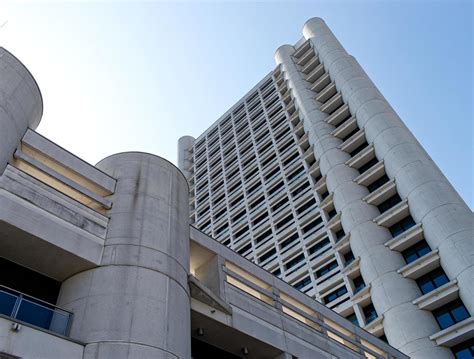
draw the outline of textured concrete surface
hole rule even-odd
[[[190,333],[190,302],[187,278],[189,265],[188,187],[185,179],[179,170],[170,163],[156,156],[142,153],[123,153],[106,158],[96,166],[117,179],[117,188],[112,198],[113,206],[107,214],[110,218],[103,257],[99,267],[73,276],[63,283],[59,300],[60,305],[73,311],[75,315],[71,335],[86,343],[84,358],[142,358],[146,357],[167,358],[190,358],[190,337],[182,333]]]

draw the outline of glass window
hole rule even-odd
[[[326,304],[331,302],[335,300],[343,295],[347,293],[347,288],[344,286],[342,286],[328,295],[324,297],[324,301]]]
[[[447,328],[469,317],[469,314],[460,299],[458,299],[445,305],[433,311],[433,314],[439,325],[441,329]]]
[[[404,232],[415,225],[416,224],[411,216],[408,216],[403,219],[399,222],[390,227],[389,229],[393,237],[395,237]]]
[[[442,269],[443,268],[439,268],[417,279],[416,281],[419,287],[423,294],[428,293],[441,286],[449,282],[448,278]]]
[[[474,338],[462,343],[455,346],[451,349],[456,359],[470,359],[474,358]]]
[[[402,252],[403,257],[404,257],[407,264],[412,262],[425,255],[430,252],[431,252],[431,249],[425,240],[423,240],[419,242],[403,251]]]
[[[353,279],[354,289],[354,293],[356,293],[363,289],[366,286],[364,281],[362,277],[360,276],[357,277]]]
[[[398,194],[396,194],[394,195],[383,202],[376,207],[379,209],[380,213],[384,213],[385,212],[396,205],[402,201]]]
[[[346,317],[346,319],[353,323],[353,324],[358,325],[359,325],[359,322],[358,321],[355,313],[352,314]]]
[[[363,312],[365,316],[366,320],[366,324],[368,324],[376,319],[378,315],[372,303],[363,308]]]

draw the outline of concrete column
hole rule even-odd
[[[277,50],[275,57],[277,63],[282,65],[282,70],[291,90],[310,142],[314,147],[315,156],[320,162],[321,173],[326,176],[328,191],[334,193],[334,204],[337,211],[341,213],[341,222],[346,233],[351,233],[351,248],[355,256],[360,257],[361,273],[366,283],[371,285],[371,295],[378,314],[384,316],[384,326],[387,337],[392,345],[410,355],[422,349],[423,357],[438,358],[450,358],[451,354],[447,349],[436,346],[428,337],[439,329],[434,319],[430,313],[418,309],[411,301],[419,296],[420,292],[415,282],[403,277],[396,271],[405,264],[400,253],[389,250],[384,244],[391,236],[388,230],[375,224],[372,220],[379,214],[377,208],[366,203],[361,199],[369,193],[367,189],[352,181],[360,174],[354,169],[344,164],[351,156],[338,148],[342,141],[330,134],[334,128],[325,121],[327,115],[319,110],[319,104],[314,99],[316,95],[309,89],[310,84],[306,82],[291,56],[295,50],[292,46],[284,45]]]
[[[188,170],[192,166],[193,160],[193,155],[190,150],[195,140],[193,136],[184,136],[178,139],[178,167],[183,173],[188,180],[192,176],[192,172]]]
[[[101,266],[75,275],[63,283],[58,301],[60,305],[73,311],[74,315],[71,331],[72,337],[86,343],[84,358],[190,358],[190,296],[187,281],[189,266],[188,186],[183,174],[168,161],[153,155],[142,153],[124,153],[111,156],[98,163],[97,167],[117,179],[116,191],[111,197],[113,204],[107,214],[110,218]]]
[[[28,70],[21,62],[5,49],[0,46],[0,175],[2,174],[28,128],[36,129],[41,119],[43,111],[43,104],[40,89],[32,76]]]
[[[397,189],[401,197],[408,199],[411,214],[416,222],[422,223],[426,240],[432,249],[438,249],[441,260],[441,265],[451,280],[457,279],[460,290],[460,296],[472,316],[474,312],[474,244],[473,237],[474,233],[472,212],[423,148],[375,86],[354,58],[348,55],[322,19],[312,18],[304,26],[304,36],[310,39],[344,99],[349,105],[352,114],[356,115],[359,127],[364,128],[368,142],[373,144],[378,158],[384,161],[388,176],[396,180]]]

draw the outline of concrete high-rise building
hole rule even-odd
[[[34,131],[42,118],[43,103],[39,87],[25,66],[9,52],[0,47],[0,359],[184,359],[235,358],[270,359],[363,358],[408,359],[406,355],[241,256],[189,224],[189,184],[179,169],[163,158],[148,153],[132,152],[113,154],[93,166]]]
[[[178,164],[190,184],[191,224],[195,227],[371,333],[383,339],[412,358],[469,358],[474,354],[474,240],[472,212],[375,86],[355,59],[349,55],[321,19],[313,18],[304,25],[302,38],[294,45],[282,45],[275,53],[276,67],[198,138],[184,136],[178,142]]]

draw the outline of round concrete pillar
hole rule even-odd
[[[351,156],[337,147],[343,142],[330,134],[335,128],[325,122],[327,115],[319,110],[320,104],[315,100],[316,94],[309,89],[310,85],[306,81],[291,56],[295,50],[290,46],[286,45],[277,50],[275,57],[277,63],[282,65],[282,69],[290,87],[310,142],[314,147],[315,157],[319,160],[321,173],[326,176],[328,191],[334,193],[334,204],[337,211],[341,213],[341,222],[346,233],[350,233],[350,244],[354,255],[360,258],[360,270],[366,284],[370,284],[373,303],[379,315],[384,315],[384,329],[390,344],[410,355],[416,355],[417,351],[430,354],[432,358],[450,358],[451,354],[444,348],[437,347],[428,337],[439,329],[433,317],[427,312],[420,310],[410,302],[421,295],[415,282],[404,278],[396,271],[405,264],[400,253],[389,249],[383,244],[392,237],[388,230],[375,224],[372,220],[379,214],[377,209],[361,199],[369,193],[366,187],[359,185],[352,180],[360,174],[356,170],[344,164]],[[325,31],[321,36],[321,42],[326,46],[322,51],[336,63],[339,57],[348,55],[330,32]],[[305,35],[308,39],[306,28],[315,22],[320,28],[322,20],[314,18],[305,25]],[[317,49],[320,60],[328,71],[328,66],[325,59]],[[335,75],[330,72],[333,79]],[[403,322],[399,321],[403,316]]]
[[[188,180],[192,176],[192,172],[189,170],[193,163],[193,156],[190,150],[192,147],[195,140],[193,136],[184,136],[178,139],[178,167],[183,173]]]
[[[368,142],[373,144],[378,158],[384,161],[387,174],[396,180],[397,189],[401,197],[408,199],[411,214],[415,221],[422,223],[426,240],[433,250],[438,249],[442,266],[450,279],[458,281],[460,297],[472,316],[474,313],[474,265],[473,216],[471,211],[446,178],[375,86],[354,58],[348,55],[321,18],[313,18],[306,23],[303,31],[306,38],[311,40],[325,66],[331,75],[343,97],[349,104],[351,111],[356,116],[360,128],[364,128]]]
[[[58,303],[74,312],[74,319],[72,323],[71,336],[86,343],[84,358],[190,358],[190,297],[187,281],[189,266],[188,185],[182,173],[173,165],[160,157],[143,153],[123,153],[107,157],[96,166],[117,180],[116,191],[110,198],[114,204],[107,214],[110,218],[101,265],[71,277],[63,283]]]
[[[41,119],[43,111],[43,103],[40,90],[36,82],[29,71],[21,62],[5,49],[0,46],[0,176],[3,172],[7,164],[11,159],[23,136],[28,128],[36,129]]]

